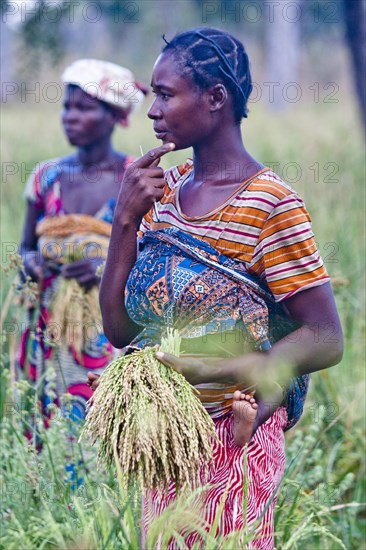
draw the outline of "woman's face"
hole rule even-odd
[[[99,100],[88,95],[80,87],[68,85],[66,89],[63,108],[61,117],[65,133],[71,145],[79,147],[83,147],[110,137],[115,121],[112,114]]]
[[[148,117],[154,121],[153,125],[156,137],[166,143],[171,142],[175,144],[175,150],[196,146],[206,136],[213,126],[206,94],[200,90],[190,77],[182,77],[177,74],[177,66],[171,54],[161,54],[154,66],[151,84],[155,98],[148,112]]]

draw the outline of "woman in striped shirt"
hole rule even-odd
[[[250,480],[245,522],[253,528],[251,548],[273,548],[273,510],[276,492],[284,470],[284,430],[294,424],[301,414],[309,373],[332,366],[340,361],[343,349],[342,332],[328,276],[315,244],[309,216],[300,197],[274,173],[252,157],[243,145],[240,127],[242,118],[247,116],[247,102],[252,88],[248,57],[242,44],[226,32],[205,28],[182,33],[166,44],[154,67],[152,81],[155,99],[148,113],[157,136],[164,144],[140,158],[127,169],[117,203],[108,258],[102,281],[100,297],[106,335],[117,348],[132,343],[142,346],[158,340],[163,327],[169,325],[179,329],[183,339],[183,347],[191,356],[178,358],[158,352],[157,357],[183,374],[191,383],[200,387],[202,400],[214,420],[221,444],[214,443],[215,464],[205,502],[204,515],[208,526],[212,524],[223,498],[225,502],[217,531],[223,536],[243,528],[243,487],[245,478]],[[193,146],[193,160],[165,172],[158,166],[160,158],[174,148],[179,150]],[[153,493],[144,513],[144,528],[176,497],[173,485],[164,496]],[[286,316],[293,323],[279,335],[273,328],[273,320],[282,322]],[[200,537],[192,532],[184,541],[190,548]],[[258,410],[248,388],[257,388]],[[136,260],[137,230],[140,238],[140,254]],[[247,457],[246,478],[242,466],[245,452]]]

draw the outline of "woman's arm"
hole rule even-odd
[[[28,201],[26,216],[23,229],[22,239],[20,247],[20,251],[23,259],[25,271],[34,281],[38,281],[42,277],[43,271],[42,263],[43,264],[41,255],[37,249],[38,238],[36,234],[36,227],[39,217],[42,213],[42,209],[35,206],[32,202]]]
[[[300,323],[301,328],[274,344],[268,355],[273,363],[281,362],[283,358],[293,366],[295,376],[310,373],[330,367],[340,362],[342,358],[344,345],[342,329],[332,290],[330,282],[320,286],[299,292],[284,302],[292,319]]]
[[[343,334],[330,283],[326,284],[300,292],[294,296],[286,300],[285,304],[291,317],[301,324],[301,328],[275,343],[271,349],[265,353],[256,352],[230,359],[211,361],[205,361],[187,357],[177,358],[168,354],[157,353],[157,358],[165,364],[180,372],[193,384],[208,382],[236,383],[243,382],[250,384],[257,384],[258,389],[262,395],[269,395],[277,384],[286,385],[292,377],[313,372],[327,368],[340,362],[343,352]]]
[[[100,305],[102,313],[104,331],[107,338],[115,347],[120,348],[130,343],[137,334],[142,329],[130,319],[125,308],[124,298],[127,279],[136,259],[137,239],[137,232],[142,218],[150,209],[155,201],[162,199],[165,183],[163,170],[158,165],[160,158],[174,148],[174,144],[165,144],[150,151],[130,165],[126,171],[117,201],[114,217],[111,237],[106,264],[103,274],[100,289]]]
[[[104,332],[109,341],[117,348],[121,348],[128,344],[138,333],[141,329],[128,317],[124,302],[124,296],[127,279],[136,259],[136,249],[137,235],[140,219],[128,218],[123,211],[123,206],[119,200],[116,207],[107,258],[100,286],[100,304],[102,315]],[[124,192],[122,187],[121,194]]]

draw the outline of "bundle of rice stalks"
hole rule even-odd
[[[62,279],[51,306],[51,322],[49,325],[50,332],[56,344],[66,347],[72,345],[77,355],[81,358],[81,353],[84,346],[84,339],[86,336],[86,330],[93,332],[93,338],[102,331],[102,319],[99,304],[99,291],[97,285],[87,291],[78,283],[76,279]]]
[[[212,437],[216,437],[214,425],[198,398],[195,390],[182,375],[160,363],[155,357],[156,348],[149,347],[119,358],[110,364],[101,377],[99,385],[95,392],[87,414],[84,432],[89,434],[94,441],[99,440],[98,459],[109,465],[113,462],[115,452],[127,484],[132,477],[145,489],[158,488],[163,490],[171,480],[175,481],[177,488],[186,482],[193,488],[200,483],[199,475],[201,466],[204,478],[212,461]],[[170,331],[162,342],[161,349],[179,356],[180,339],[178,333]]]

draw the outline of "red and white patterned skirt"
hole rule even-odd
[[[223,417],[214,420],[218,436],[222,445],[214,441],[214,464],[208,479],[208,484],[213,487],[208,489],[204,498],[203,514],[208,527],[212,525],[221,504],[225,498],[224,508],[220,518],[216,535],[221,537],[237,531],[250,533],[251,525],[256,537],[245,547],[255,549],[270,550],[274,549],[274,528],[273,513],[277,498],[277,490],[284,473],[285,459],[284,429],[287,421],[287,412],[282,406],[258,429],[248,445],[247,449],[237,446],[233,439],[233,416],[231,412]],[[176,498],[176,488],[173,482],[164,494],[160,495],[157,491],[152,491],[144,497],[142,522],[143,532],[143,547],[146,548],[146,534],[152,521],[164,511]],[[195,532],[185,536],[185,543],[189,549],[201,539],[199,534]],[[243,510],[243,490],[245,482],[248,484],[247,497],[246,525],[244,525]],[[168,545],[169,550],[179,548],[173,540]],[[247,451],[247,462],[246,475],[244,475],[245,453]]]

